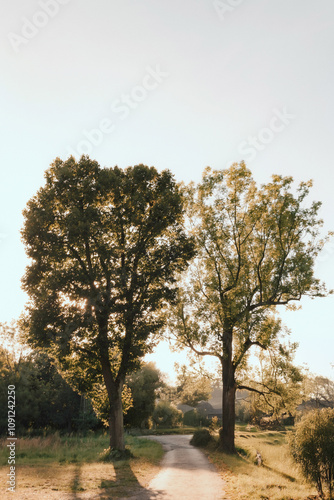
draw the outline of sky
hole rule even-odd
[[[7,3],[0,17],[1,48],[0,53],[2,73],[0,81],[1,116],[0,251],[0,323],[19,317],[27,298],[19,286],[28,261],[19,235],[23,222],[22,209],[44,182],[44,173],[54,159],[88,154],[103,166],[154,165],[159,171],[170,168],[179,182],[199,181],[206,165],[216,169],[227,168],[231,163],[244,160],[258,183],[268,182],[272,174],[292,175],[297,182],[314,179],[310,200],[322,200],[321,216],[324,220],[324,231],[334,230],[333,165],[334,57],[334,4],[331,0],[157,0],[14,0]],[[293,312],[281,311],[284,322],[291,331],[291,339],[300,343],[296,358],[297,364],[306,364],[312,372],[333,377],[334,348],[333,319],[334,296],[314,300],[304,299],[302,311]],[[334,242],[330,242],[317,262],[317,275],[334,289]],[[171,373],[174,360],[182,361],[183,355],[170,355],[164,343],[152,358],[163,371]]]

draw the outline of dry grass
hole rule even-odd
[[[40,499],[60,500],[77,499],[115,499],[142,492],[159,470],[159,464],[162,454],[161,446],[157,443],[129,437],[129,447],[134,455],[131,460],[112,463],[104,463],[98,460],[103,454],[103,446],[107,448],[107,438],[102,436],[91,436],[87,438],[60,438],[57,434],[44,438],[19,439],[17,450],[16,475],[16,490],[14,494],[7,491],[6,483],[8,471],[8,465],[3,465],[0,469],[0,490],[1,500],[17,497],[21,500]]]
[[[227,484],[226,493],[231,500],[304,500],[316,497],[316,490],[305,483],[298,469],[289,455],[285,432],[246,432],[238,431],[236,438],[236,445],[239,451],[238,456],[232,456],[221,453],[212,448],[207,451],[208,456],[222,474]],[[256,465],[256,449],[261,453],[263,460],[263,466]]]
[[[126,465],[122,464],[116,467],[112,464],[95,463],[89,464],[54,465],[26,466],[18,467],[17,482],[15,494],[5,491],[7,468],[3,467],[0,470],[0,491],[2,499],[17,498],[24,500],[37,499],[88,499],[119,498],[142,491],[158,471],[159,467],[142,459],[131,460]]]

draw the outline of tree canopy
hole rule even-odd
[[[194,370],[189,369],[186,365],[180,365],[176,364],[177,375],[176,386],[176,393],[175,395],[178,402],[184,405],[195,406],[201,401],[206,401],[210,398],[212,391],[212,382],[205,374],[199,373]]]
[[[265,350],[259,350],[258,355],[259,364],[251,370],[245,370],[244,373],[236,373],[236,380],[239,388],[247,388],[251,393],[251,413],[253,417],[253,423],[261,420],[262,415],[265,414],[271,416],[269,424],[274,425],[282,419],[296,416],[297,407],[302,401],[305,394],[305,375],[300,367],[295,366],[294,362],[294,358],[298,344],[283,341],[285,331],[279,330],[278,335]]]
[[[325,242],[320,237],[322,222],[318,215],[321,204],[317,202],[306,204],[312,182],[302,182],[295,190],[292,177],[272,176],[272,181],[258,188],[250,171],[242,162],[222,171],[205,170],[202,181],[198,186],[192,184],[187,189],[190,233],[196,238],[198,254],[183,281],[182,291],[170,327],[177,333],[179,342],[190,347],[200,355],[215,355],[222,363],[223,381],[223,414],[222,447],[227,451],[234,452],[235,392],[237,388],[236,371],[243,369],[252,345],[267,349],[279,334],[280,324],[273,314],[277,306],[287,306],[305,296],[316,297],[326,296],[326,286],[314,276],[314,261]]]
[[[307,394],[310,399],[315,405],[316,408],[322,408],[326,407],[334,409],[334,381],[326,377],[318,375],[309,376],[306,380],[306,386]]]
[[[24,213],[25,220],[22,235],[27,254],[31,261],[23,278],[23,287],[30,297],[24,321],[29,343],[46,351],[56,360],[73,385],[85,393],[94,390],[95,384],[105,383],[110,403],[111,447],[124,449],[121,395],[126,374],[138,366],[138,360],[154,346],[154,336],[164,324],[163,307],[175,298],[177,289],[176,274],[184,270],[194,251],[193,241],[183,231],[183,199],[178,187],[169,171],[158,172],[155,168],[142,165],[125,168],[102,168],[85,155],[77,163],[72,156],[66,162],[57,158],[45,174],[45,184],[28,203]]]

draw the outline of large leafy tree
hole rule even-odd
[[[66,162],[57,158],[45,174],[45,184],[28,203],[24,213],[25,222],[22,234],[27,254],[31,261],[23,278],[23,286],[30,298],[25,317],[27,338],[31,345],[43,349],[57,361],[60,368],[75,387],[88,394],[92,393],[104,383],[107,391],[110,405],[110,447],[124,450],[122,400],[122,393],[126,374],[137,367],[139,359],[152,348],[154,336],[164,324],[163,308],[168,301],[173,301],[176,293],[175,274],[185,269],[187,261],[193,256],[194,246],[183,230],[183,206],[180,192],[169,170],[159,173],[155,168],[140,165],[123,170],[119,168],[101,168],[97,162],[83,156],[77,163],[72,156]]]
[[[221,433],[221,447],[228,452],[234,452],[235,406],[235,394],[238,387],[237,374],[243,371],[252,346],[268,349],[279,334],[280,324],[272,313],[278,306],[292,304],[306,295],[312,297],[323,296],[327,293],[324,285],[313,274],[314,260],[325,242],[318,237],[322,222],[317,216],[321,203],[305,204],[312,182],[301,183],[294,192],[293,178],[274,175],[268,184],[257,187],[250,172],[242,162],[222,171],[212,171],[209,167],[204,173],[202,182],[196,187],[192,185],[188,190],[190,223],[192,233],[197,241],[198,255],[185,279],[175,317],[170,326],[177,333],[180,342],[191,347],[196,353],[214,355],[220,360],[222,367],[223,395],[223,427]]]

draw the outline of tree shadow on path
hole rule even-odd
[[[101,484],[100,486],[103,490],[98,498],[105,500],[115,498],[114,494],[117,488],[117,500],[159,500],[164,498],[163,492],[152,491],[142,487],[137,479],[136,475],[133,472],[129,462],[123,462],[119,465],[114,462],[116,476],[116,480],[105,479],[101,480]]]
[[[163,491],[154,491],[142,487],[132,469],[130,463],[126,461],[112,463],[113,464],[116,477],[113,475],[100,479],[99,491],[95,491],[89,498],[96,500],[107,500],[117,498],[117,500],[163,500],[165,496]],[[71,492],[67,498],[70,500],[86,500],[88,492],[83,488],[82,481],[82,472],[80,464],[76,464],[71,481],[70,488]]]

